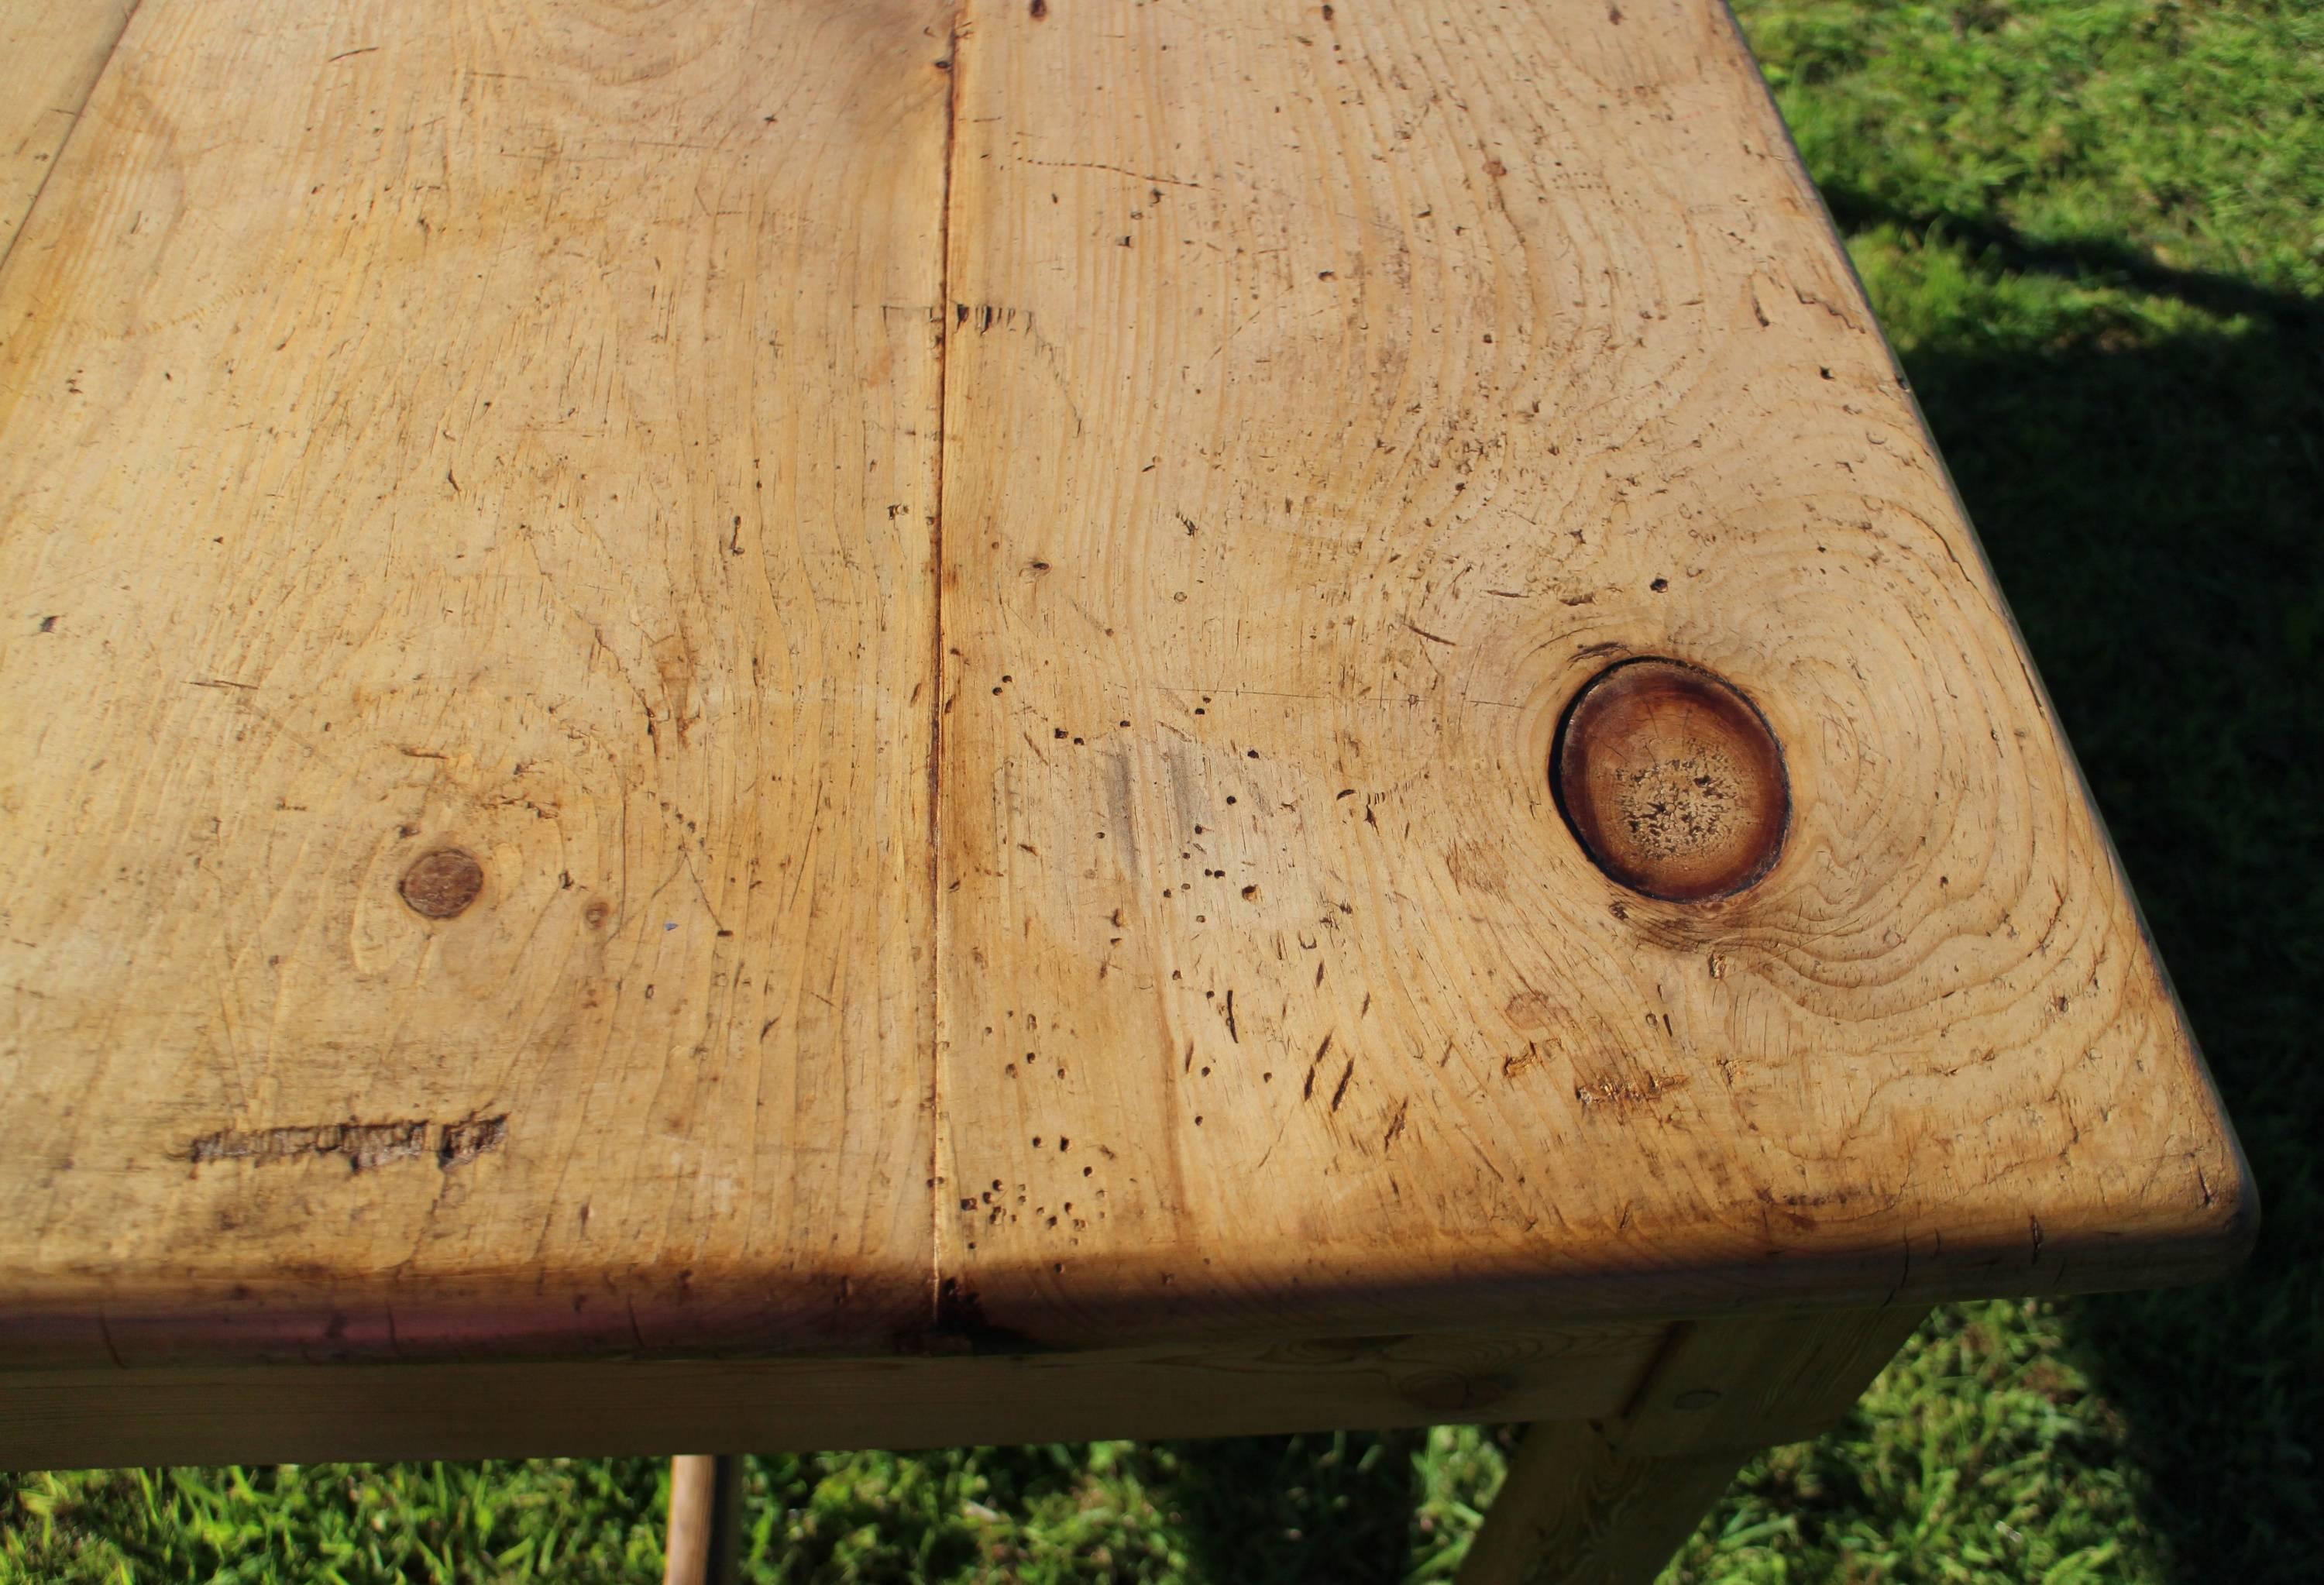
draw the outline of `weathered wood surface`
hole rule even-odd
[[[669,1350],[752,1341],[877,1349],[927,1313],[931,889],[927,850],[940,225],[948,93],[936,5],[372,5],[150,0],[113,60],[0,278],[0,686],[8,1052],[0,1062],[0,1354],[103,1359]],[[455,849],[476,861],[482,891],[449,917],[405,901],[414,862]]]
[[[2144,1283],[2204,1276],[2235,1258],[2255,1206],[2232,1138],[1960,506],[1727,14],[1708,0],[1537,6],[981,5],[441,5],[144,0],[0,272],[0,1359],[14,1364],[1120,1346],[1211,1334],[1363,1335]],[[1702,667],[1748,699],[1781,748],[1787,797],[1772,867],[1729,897],[1658,901],[1594,863],[1552,796],[1558,723],[1593,677],[1641,655]]]
[[[946,391],[939,1039],[944,1263],[1012,1326],[1076,1338],[1290,1318],[1366,1295],[1424,1295],[1446,1318],[2135,1282],[2209,1268],[2245,1230],[2245,1174],[2060,734],[1928,438],[1729,16],[1717,4],[1390,5],[973,8],[956,83]],[[1738,687],[1773,726],[1790,775],[1789,831],[1771,872],[1726,901],[1661,903],[1608,880],[1564,828],[1545,772],[1560,713],[1609,663],[1640,654],[1689,661]]]
[[[1464,1560],[1459,1585],[1651,1585],[1747,1458],[1762,1447],[1808,1439],[1835,1426],[1922,1320],[1923,1312],[1909,1306],[1876,1311],[1735,1316],[1679,1326],[1628,1404],[1595,1423],[1549,1423],[1530,1427]]]
[[[79,115],[83,104],[136,5],[136,0],[0,0],[0,262],[5,262],[19,229]]]
[[[1599,1420],[1621,1411],[1665,1350],[1667,1328],[1631,1324],[1588,1330],[1331,1338],[994,1357],[968,1353],[868,1358],[481,1363],[372,1363],[0,1370],[0,1468],[372,1459],[799,1451],[1071,1441],[1128,1435],[1165,1438],[1522,1419]]]
[[[1508,1472],[1464,1559],[1457,1585],[1652,1585],[1750,1454],[1731,1449],[1674,1457],[1626,1456],[1609,1445],[1599,1428],[1586,1422],[1533,1426],[1508,1463]]]
[[[736,1578],[744,1470],[739,1456],[687,1454],[672,1459],[665,1539],[665,1585],[725,1585]]]

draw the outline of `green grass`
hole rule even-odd
[[[2324,1137],[2324,1076],[2316,1050],[2324,869],[2318,640],[2324,625],[2324,5],[2049,0],[1940,5],[1755,0],[1744,18],[1954,470],[2113,828],[2254,1161],[2269,1213],[2257,1254],[2238,1277],[2202,1290],[2055,1303],[1992,1303],[1940,1312],[1838,1433],[1754,1461],[1674,1567],[1682,1581],[2308,1581],[2319,1572],[2316,1442],[2324,1417],[2324,1224],[2314,1139]],[[1423,1433],[753,1460],[746,1574],[765,1580],[1391,1580],[1446,1578],[1499,1475],[1505,1433],[1446,1428]],[[0,1485],[0,1580],[658,1580],[662,1466],[636,1461],[34,1474]]]

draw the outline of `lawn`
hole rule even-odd
[[[2307,1581],[2319,1576],[2318,1435],[2324,1424],[2324,1217],[2314,1141],[2324,1138],[2324,1077],[2315,1042],[2324,933],[2324,6],[2312,0],[1969,0],[1950,6],[1865,0],[1747,0],[1743,19],[1953,469],[2085,766],[2251,1155],[2268,1212],[2257,1255],[2234,1280],[2194,1292],[1954,1307],[1934,1316],[1840,1432],[1754,1461],[1674,1565],[1671,1580],[1752,1581]],[[1442,1427],[1404,1433],[757,1459],[751,1466],[747,1578],[768,1580],[1388,1580],[1447,1578],[1499,1475],[1505,1432]],[[658,1580],[662,1466],[649,1461],[58,1472],[0,1479],[0,1580]]]

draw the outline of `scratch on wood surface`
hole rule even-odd
[[[1323,1058],[1330,1051],[1333,1037],[1333,1033],[1327,1033],[1316,1051],[1306,1074],[1303,1087],[1303,1101],[1313,1098],[1316,1074]]]
[[[433,1158],[441,1169],[464,1165],[505,1144],[508,1119],[503,1115],[440,1124],[425,1120],[401,1120],[376,1123],[351,1122],[249,1129],[224,1129],[195,1138],[189,1146],[185,1156],[197,1166],[224,1160],[248,1160],[261,1165],[332,1156],[346,1160],[351,1171],[372,1169],[399,1161]]]
[[[1666,1093],[1686,1087],[1691,1082],[1687,1075],[1674,1074],[1660,1075],[1650,1074],[1643,1081],[1609,1078],[1575,1087],[1574,1094],[1586,1110],[1608,1104],[1618,1110],[1660,1098]]]
[[[1020,157],[1017,162],[1028,165],[1068,169],[1097,170],[1132,178],[1140,181],[1195,189],[1201,189],[1202,183],[1157,173],[1143,172],[1117,165],[1091,161],[1045,160]]]

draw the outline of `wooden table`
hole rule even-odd
[[[1539,1420],[1472,1569],[1644,1580],[1751,1449],[1827,1426],[1936,1300],[2199,1280],[2238,1258],[2256,1219],[2248,1175],[2049,706],[1905,387],[1727,12],[1711,1],[1168,4],[170,0],[7,0],[0,135],[0,1455],[13,1466],[930,1443]]]

